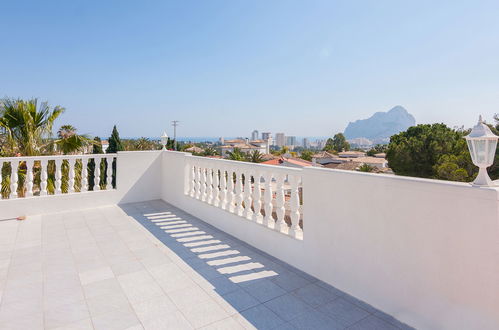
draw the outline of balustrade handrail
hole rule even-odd
[[[113,157],[117,157],[118,153],[104,153],[100,154],[90,154],[68,155],[51,155],[29,156],[22,156],[0,157],[0,161],[8,162],[10,161],[14,161],[37,160],[42,160],[65,159],[71,159],[94,158],[100,158]]]
[[[233,160],[212,158],[204,157],[202,156],[186,155],[190,158],[194,159],[194,161],[209,162],[219,163],[227,165],[219,165],[221,166],[230,166],[226,164],[234,165],[235,167],[242,168],[250,170],[255,168],[259,168],[263,171],[269,171],[276,172],[280,174],[298,174],[303,172],[303,168],[297,168],[281,166],[276,165],[247,162]],[[187,159],[188,163],[191,160]]]

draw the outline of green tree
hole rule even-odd
[[[123,151],[124,149],[122,145],[116,125],[114,125],[111,136],[110,137],[108,141],[109,145],[106,151],[106,153],[115,153],[119,151]]]
[[[248,156],[248,161],[252,162],[253,163],[260,163],[264,161],[262,153],[258,150],[253,150]]]
[[[312,158],[314,153],[312,151],[308,150],[305,150],[301,152],[300,158],[308,161],[312,161]]]
[[[37,99],[27,100],[6,98],[0,101],[0,125],[4,143],[2,148],[4,154],[11,155],[20,154],[24,156],[33,156],[43,154],[51,150],[51,146],[53,142],[51,138],[54,121],[66,110],[59,106],[52,108],[46,102],[38,103]]]
[[[322,149],[325,151],[335,151],[334,146],[334,142],[332,138],[328,138],[326,142],[325,147]]]
[[[246,155],[238,148],[234,148],[232,152],[227,152],[227,159],[231,160],[242,161],[246,161]]]
[[[345,135],[344,137],[343,133],[338,133],[333,136],[333,150],[335,150],[338,152],[347,151],[350,149],[350,145],[349,144],[346,140]]]
[[[401,175],[450,180],[469,181],[476,175],[477,169],[473,166],[464,137],[467,132],[454,130],[448,127],[444,124],[425,124],[411,127],[407,130],[391,137],[387,152],[388,165],[396,174]]]
[[[83,151],[88,146],[95,143],[91,139],[84,135],[77,135],[77,130],[74,126],[70,125],[64,125],[57,131],[58,138],[55,142],[55,144],[60,151],[65,155]]]

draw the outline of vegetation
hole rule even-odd
[[[384,144],[378,144],[374,146],[374,147],[367,151],[367,156],[374,156],[375,154],[382,153],[386,153],[388,148],[388,145]]]
[[[333,138],[328,138],[328,139],[325,146],[323,150],[325,151],[334,152],[339,152],[346,151],[350,150],[350,145],[346,140],[345,136],[341,133],[338,133],[333,136]]]
[[[311,161],[312,161],[312,158],[314,154],[312,151],[308,150],[305,150],[301,152],[300,158],[304,160]]]
[[[375,167],[368,164],[361,164],[363,165],[359,166],[358,171],[363,172],[372,172],[376,170],[376,168]]]
[[[144,137],[142,137],[138,139],[121,139],[121,143],[123,147],[123,150],[128,151],[135,151],[156,150],[160,150],[162,147],[159,141],[155,141]]]
[[[264,161],[263,156],[260,151],[256,150],[253,150],[247,157],[249,162],[256,163],[260,163]]]
[[[476,175],[477,169],[472,163],[464,137],[469,132],[462,130],[454,130],[448,127],[444,124],[425,124],[411,127],[407,130],[391,137],[387,150],[387,159],[390,167],[396,174],[401,175],[457,181],[471,181]]]
[[[239,148],[234,148],[232,152],[227,152],[227,159],[231,160],[242,161],[246,161],[246,154],[242,152]]]

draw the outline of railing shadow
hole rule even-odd
[[[351,324],[339,323],[319,309],[325,304],[335,301],[346,302],[361,311],[362,318],[376,314],[378,318],[384,317],[393,324],[398,321],[363,302],[252,246],[228,234],[173,206],[160,201],[120,205],[121,209],[148,230],[173,253],[174,262],[190,275],[193,281],[206,290],[212,290],[213,296],[218,296],[255,328],[271,328],[284,325],[306,329],[316,329],[345,328],[361,320],[352,319]],[[350,316],[352,311],[343,311]]]

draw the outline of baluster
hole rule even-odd
[[[40,187],[40,196],[44,196],[47,195],[47,180],[48,176],[47,174],[48,160],[46,159],[42,159],[40,162],[41,169],[40,180],[41,178]]]
[[[197,165],[195,169],[196,173],[196,196],[195,194],[196,199],[200,199],[201,197],[201,170],[199,166]]]
[[[19,197],[18,196],[17,190],[18,186],[18,170],[19,162],[17,161],[12,161],[11,164],[11,180],[10,189],[11,187],[10,197],[11,199]]]
[[[98,191],[101,190],[100,185],[100,179],[101,173],[100,168],[101,162],[101,158],[97,157],[95,157],[94,160],[95,165],[94,176],[94,185],[93,189],[94,191]]]
[[[217,169],[215,169],[213,173],[214,182],[213,183],[214,191],[213,204],[215,207],[219,207],[220,203],[220,195],[221,193],[219,185],[220,183],[219,170]]]
[[[208,168],[206,169],[207,177],[207,196],[206,200],[208,204],[212,204],[213,202],[213,170],[212,168]]]
[[[191,197],[195,197],[195,187],[196,183],[195,178],[196,173],[195,171],[195,167],[190,164],[188,169],[189,173],[189,196]]]
[[[291,186],[290,207],[291,229],[290,233],[291,233],[293,237],[298,238],[303,238],[303,232],[299,225],[300,217],[299,206],[300,208],[300,199],[299,192],[300,176],[293,175],[290,179]]]
[[[192,181],[191,172],[191,166],[189,162],[186,162],[184,170],[184,194],[188,196],[190,196],[191,188],[191,179]]]
[[[34,160],[27,160],[26,163],[26,196],[28,197],[33,196],[33,178],[34,178],[33,174],[33,170]]]
[[[69,158],[71,159],[68,159],[69,172],[68,189],[68,193],[74,193],[75,191],[74,187],[75,183],[75,161],[77,161],[73,158]]]
[[[242,179],[242,175],[241,171],[237,170],[236,171],[236,201],[237,207],[236,212],[237,210],[237,215],[242,216],[243,216],[244,209],[243,204],[243,190]]]
[[[236,196],[235,192],[233,191],[235,190],[234,173],[232,170],[228,170],[227,174],[229,199],[229,212],[233,213],[235,212]],[[237,178],[237,173],[236,176]]]
[[[272,202],[273,198],[272,185],[272,180],[273,176],[271,172],[270,172],[265,175],[265,183],[264,202],[265,216],[264,221],[264,225],[270,228],[274,228],[275,226],[275,221],[272,215],[273,211],[273,206]]]
[[[246,219],[251,220],[253,219],[253,212],[251,208],[252,206],[252,201],[251,174],[247,171],[245,175],[244,192],[244,206],[245,206],[244,210],[244,214],[246,218]]]
[[[106,156],[107,170],[107,174],[106,172],[107,177],[106,182],[106,190],[113,190],[112,181],[113,175],[112,177],[113,168],[112,163],[113,165],[113,156],[108,156],[107,158]]]
[[[276,176],[277,183],[276,198],[276,206],[277,220],[275,230],[285,233],[287,233],[288,228],[285,219],[285,201],[284,186],[285,176],[281,174]]]
[[[262,175],[258,172],[256,172],[253,177],[254,178],[253,197],[253,221],[257,222],[258,223],[262,223],[261,204],[261,184],[260,180]]]
[[[82,159],[82,163],[81,182],[81,187],[80,191],[83,192],[89,191],[88,190],[88,158],[84,157]]]
[[[228,199],[227,178],[225,168],[221,168],[220,173],[220,178],[221,182],[220,183],[221,195],[220,200],[221,198],[220,205],[221,209],[226,210],[228,201]]]
[[[206,173],[207,169],[203,167],[201,169],[201,199],[202,201],[206,201],[207,197],[207,193],[206,190],[207,186],[206,185],[207,177]]]
[[[61,158],[57,158],[55,161],[55,180],[56,178],[55,185],[55,193],[53,194],[61,194],[62,192],[61,187],[62,183],[61,178],[62,180],[62,169],[61,171],[62,165],[62,160]]]

